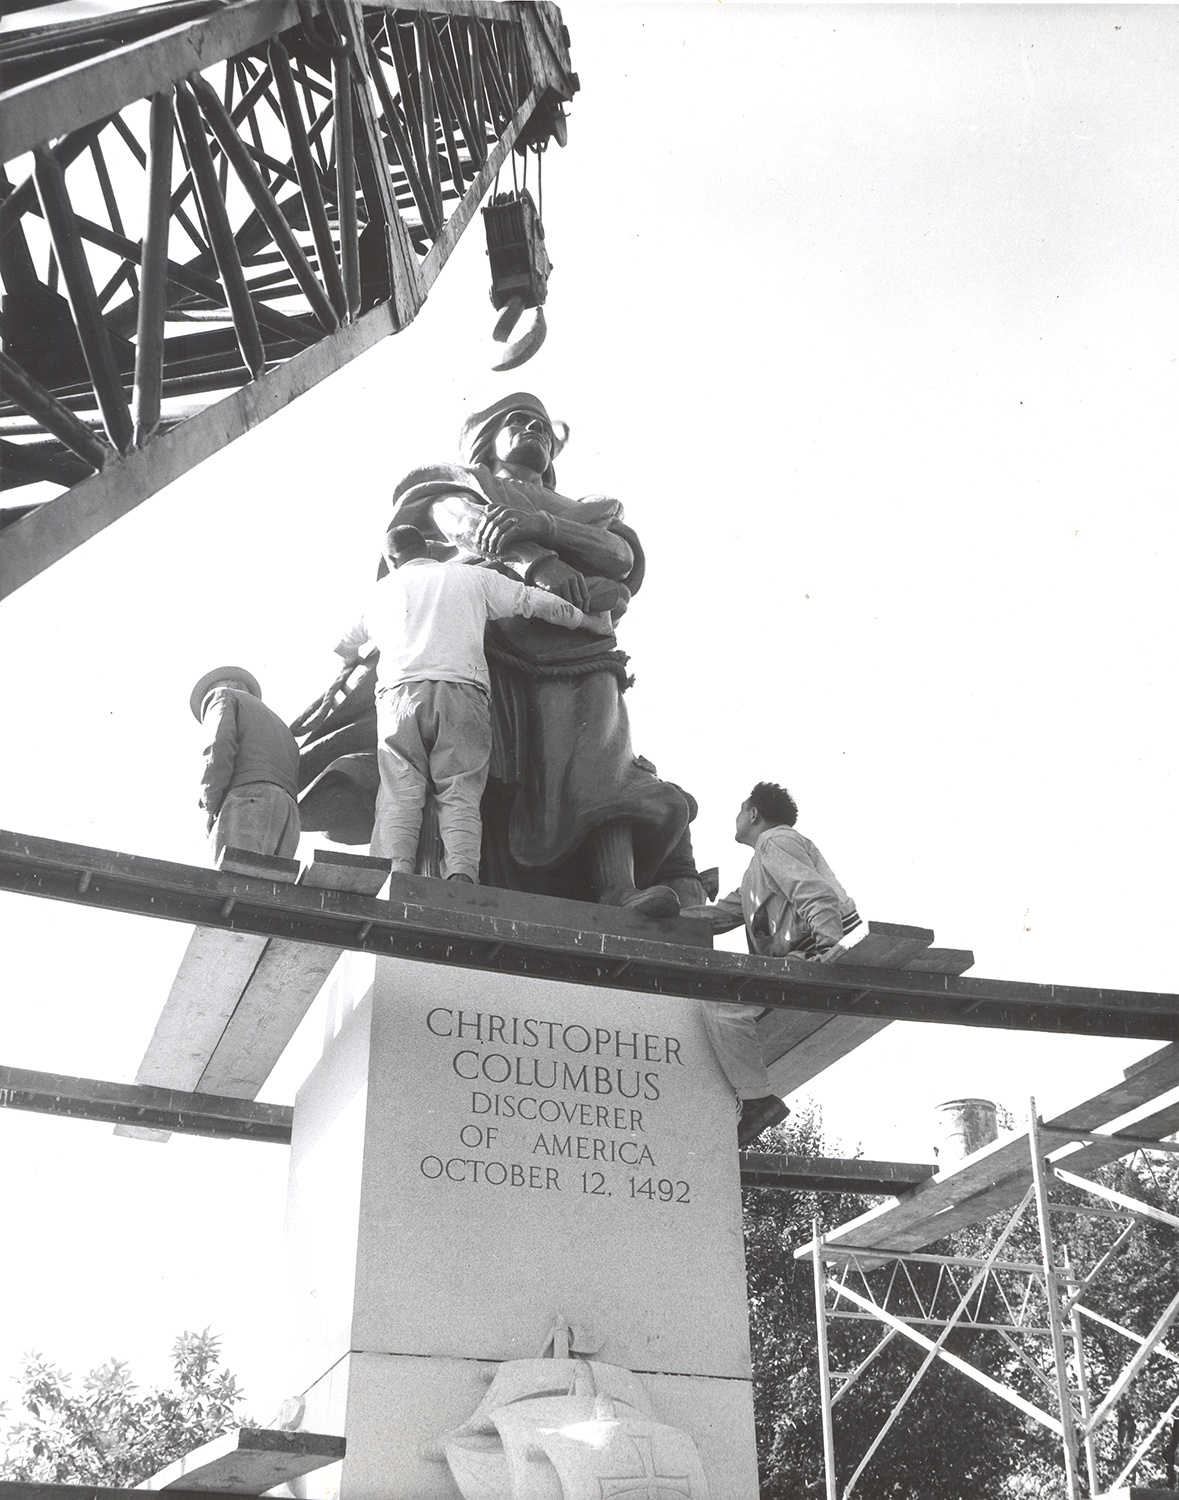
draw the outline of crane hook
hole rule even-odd
[[[534,319],[521,336],[509,342],[510,337],[527,305],[523,297],[518,295],[512,297],[502,311],[494,326],[492,337],[495,342],[506,345],[502,354],[491,364],[495,371],[505,371],[513,369],[524,363],[536,353],[544,342],[547,332],[547,326],[542,306],[536,306]]]
[[[543,344],[547,331],[542,305],[547,295],[547,282],[552,266],[548,256],[540,216],[528,189],[496,195],[483,214],[492,279],[490,298],[500,313],[493,330],[493,341],[506,346],[491,366],[498,371],[510,370],[526,362]],[[534,308],[537,314],[525,334],[508,342],[525,308]]]

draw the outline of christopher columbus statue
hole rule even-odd
[[[625,659],[613,637],[562,629],[539,619],[514,617],[489,623],[485,644],[491,683],[493,737],[490,773],[484,798],[481,880],[488,885],[619,905],[657,917],[693,903],[696,876],[686,832],[692,807],[686,793],[660,778],[633,752],[623,693],[628,684]],[[436,559],[489,568],[559,595],[589,614],[608,613],[616,625],[643,581],[643,551],[617,500],[597,495],[572,500],[557,492],[553,462],[568,435],[534,395],[518,392],[469,417],[461,431],[459,463],[413,470],[395,489],[391,522],[419,528]],[[367,800],[369,823],[375,774],[364,762],[366,724],[371,729],[372,684],[346,676],[292,728],[303,741],[304,771],[303,825],[355,843],[367,837],[355,808]],[[332,828],[347,821],[353,836]]]

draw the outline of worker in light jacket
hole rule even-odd
[[[734,839],[755,851],[739,889],[714,904],[684,909],[680,915],[708,921],[714,932],[726,932],[744,923],[749,951],[766,956],[814,959],[829,958],[844,937],[861,923],[856,907],[815,845],[796,830],[798,807],[787,789],[764,781],[755,786],[737,814]],[[772,1094],[756,1028],[759,1007],[726,1002],[711,1002],[704,1005],[706,1027],[720,1063],[741,1102],[739,1141],[743,1145],[790,1113],[781,1099]]]

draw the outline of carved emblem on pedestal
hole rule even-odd
[[[464,1500],[708,1500],[708,1485],[695,1443],[688,1434],[659,1420],[642,1379],[627,1369],[575,1354],[567,1327],[561,1324],[550,1339],[554,1357],[504,1362],[498,1367],[487,1394],[467,1421],[443,1437],[433,1451],[445,1459]],[[573,1345],[585,1344],[574,1335]]]

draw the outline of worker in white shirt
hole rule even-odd
[[[427,792],[435,794],[445,878],[477,884],[480,860],[481,827],[480,804],[488,774],[491,745],[490,685],[483,645],[486,622],[515,615],[605,635],[613,629],[607,616],[590,616],[553,593],[512,580],[492,570],[433,559],[422,533],[413,526],[392,526],[386,535],[385,554],[391,571],[377,583],[360,619],[334,649],[348,664],[356,662],[370,645],[377,648],[378,790],[372,854],[389,859],[392,871],[413,874]]]
[[[749,951],[769,957],[828,960],[838,951],[841,940],[861,923],[857,909],[816,846],[796,830],[798,807],[788,790],[773,783],[760,782],[742,804],[736,820],[734,839],[755,851],[739,889],[712,905],[684,909],[681,915],[707,921],[715,933],[726,932],[744,923]],[[759,1007],[737,1002],[709,1002],[704,1005],[705,1025],[722,1068],[740,1100],[739,1144],[746,1145],[769,1126],[777,1124],[790,1113],[783,1101],[772,1093],[756,1027]]]

